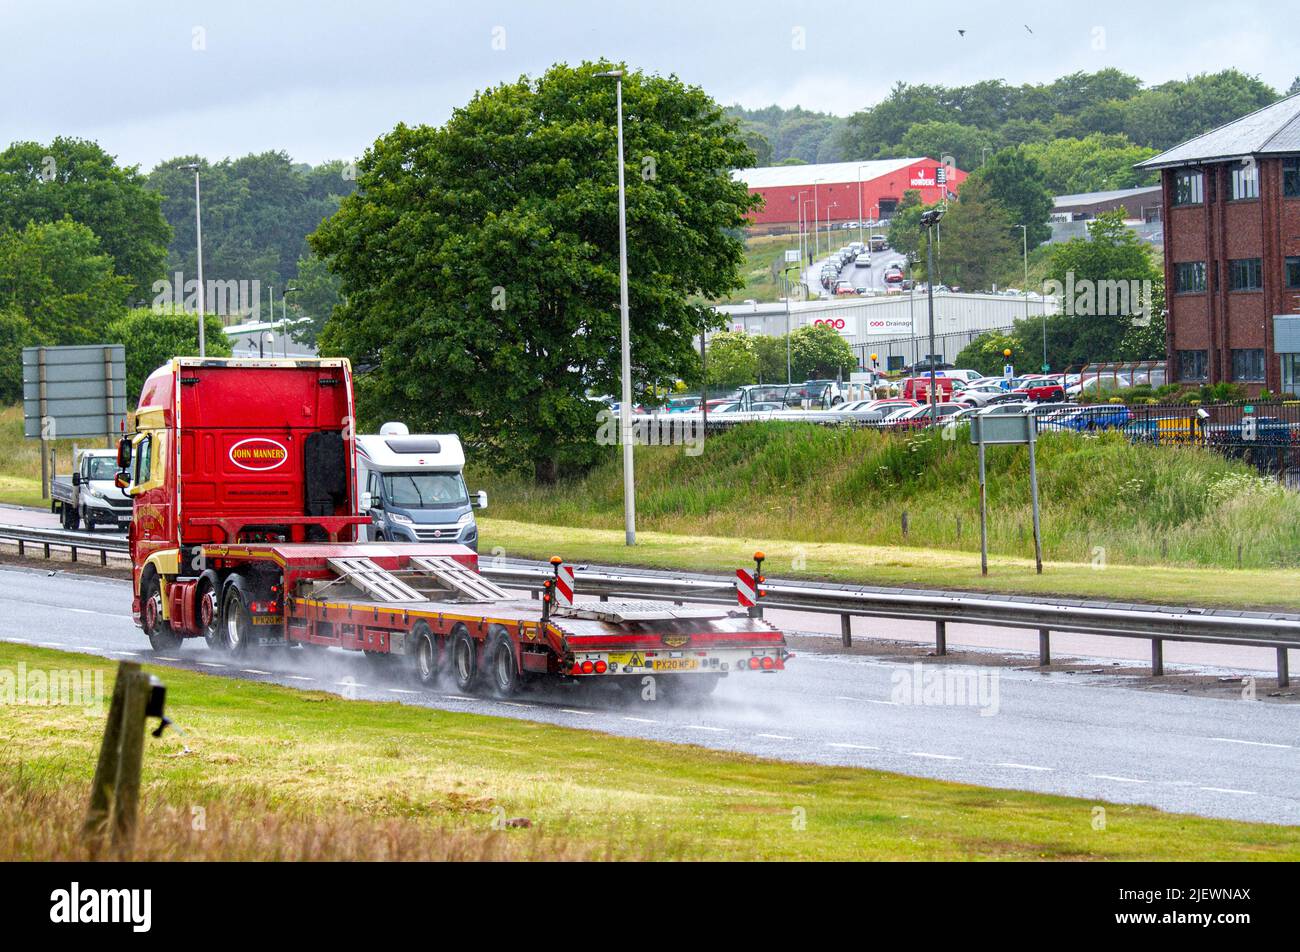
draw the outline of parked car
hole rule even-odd
[[[871,258],[870,254],[864,252],[856,255],[854,259],[855,267],[866,267],[871,265]]]
[[[927,375],[919,375],[905,379],[900,389],[900,397],[927,403],[931,377]],[[934,385],[939,398],[944,401],[954,401],[954,393],[965,389],[961,383],[955,379],[936,375],[934,379]]]
[[[965,412],[968,408],[961,404],[950,402],[942,402],[935,405],[932,409],[927,403],[890,418],[885,422],[890,428],[907,429],[920,429],[944,422],[949,418]]]
[[[1066,396],[1065,390],[1058,381],[1034,381],[1011,392],[1014,394],[1019,395],[1024,399],[1035,402],[1063,402]]]

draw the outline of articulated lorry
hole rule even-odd
[[[350,364],[342,359],[230,359],[176,358],[151,374],[144,385],[133,433],[119,444],[117,483],[133,497],[134,513],[129,538],[134,580],[133,616],[156,651],[174,651],[191,639],[203,638],[211,648],[237,655],[268,648],[335,647],[395,659],[421,683],[432,684],[446,672],[461,691],[489,690],[508,696],[532,681],[583,683],[607,681],[640,688],[648,674],[668,692],[707,693],[727,674],[782,671],[789,656],[782,633],[761,617],[761,556],[754,572],[737,571],[738,608],[632,601],[574,600],[572,568],[553,557],[553,571],[536,599],[509,593],[479,573],[477,552],[457,543],[358,541],[358,530],[371,521],[359,504]]]

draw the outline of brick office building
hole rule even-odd
[[[1253,394],[1266,387],[1274,392],[1300,393],[1300,96],[1292,96],[1177,146],[1137,166],[1162,171],[1169,380],[1191,384],[1227,381],[1244,384]]]

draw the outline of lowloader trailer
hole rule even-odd
[[[554,557],[554,573],[535,598],[513,595],[478,573],[478,553],[457,543],[356,542],[358,528],[370,520],[358,507],[350,366],[342,359],[233,359],[177,358],[153,373],[144,386],[133,435],[119,443],[117,481],[133,498],[134,512],[129,538],[134,582],[133,616],[156,652],[175,651],[188,639],[204,638],[210,647],[236,655],[267,646],[335,647],[401,662],[420,683],[431,684],[447,673],[461,691],[511,695],[530,682],[614,682],[639,690],[650,675],[658,685],[685,694],[708,694],[725,675],[783,671],[789,655],[783,634],[762,618],[762,553],[756,553],[755,571],[737,571],[737,606],[675,606],[664,602],[576,600],[573,569]]]

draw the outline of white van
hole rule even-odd
[[[403,423],[385,423],[378,435],[357,435],[357,449],[359,510],[370,514],[371,523],[361,528],[362,541],[396,541],[457,543],[477,550],[478,535],[473,509],[487,507],[487,493],[480,491],[471,497],[463,481],[464,453],[459,437],[453,434],[411,434]]]

